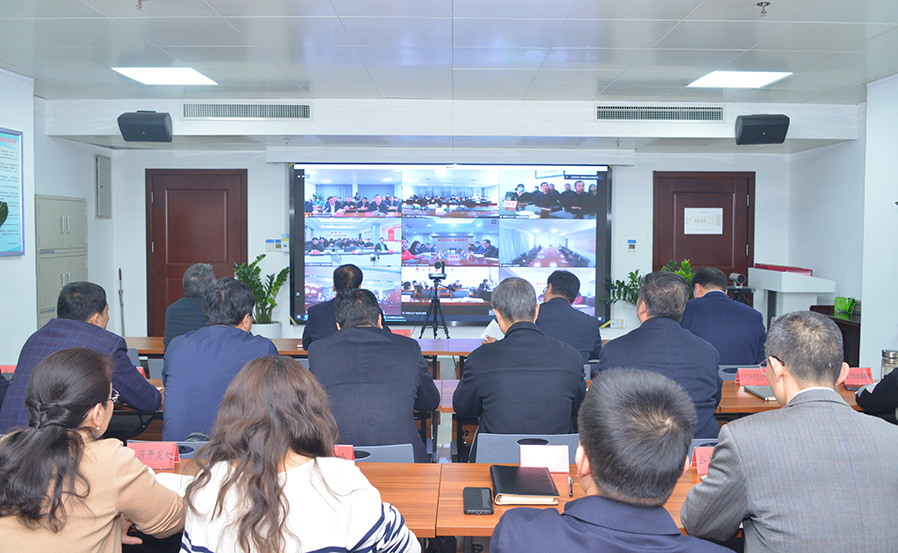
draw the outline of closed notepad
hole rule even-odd
[[[495,505],[557,505],[559,494],[548,469],[544,467],[528,467],[492,465],[490,471],[494,491]]]
[[[776,399],[772,389],[770,386],[745,386],[745,391],[754,395],[766,401],[775,401]]]

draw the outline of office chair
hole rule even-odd
[[[514,435],[479,433],[475,436],[475,442],[472,448],[472,462],[493,464],[500,463],[518,464],[520,460],[520,445],[569,445],[569,463],[574,464],[576,451],[579,444],[579,434],[537,435]]]
[[[376,446],[353,446],[355,462],[399,463],[415,463],[413,446],[407,443],[405,444],[400,444]]]

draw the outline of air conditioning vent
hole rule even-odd
[[[309,104],[213,104],[183,103],[182,119],[268,119],[307,120],[311,118],[311,108]]]
[[[703,122],[723,122],[723,107],[671,106],[597,106],[596,117],[597,121],[680,121]]]

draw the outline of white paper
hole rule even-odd
[[[504,338],[504,335],[495,319],[492,319],[489,324],[484,330],[481,335],[481,339],[486,339],[487,336],[498,339]]]
[[[723,234],[723,208],[684,208],[684,234],[689,235],[719,235]]]
[[[186,492],[186,487],[196,478],[193,476],[170,473],[155,473],[155,477],[158,482],[165,487],[175,492],[182,497],[184,497]]]

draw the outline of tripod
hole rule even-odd
[[[432,317],[433,338],[437,339],[438,328],[437,315],[447,339],[450,337],[446,322],[441,305],[439,294],[439,279],[434,279],[433,296],[427,311],[426,316],[419,335],[421,339]]]

